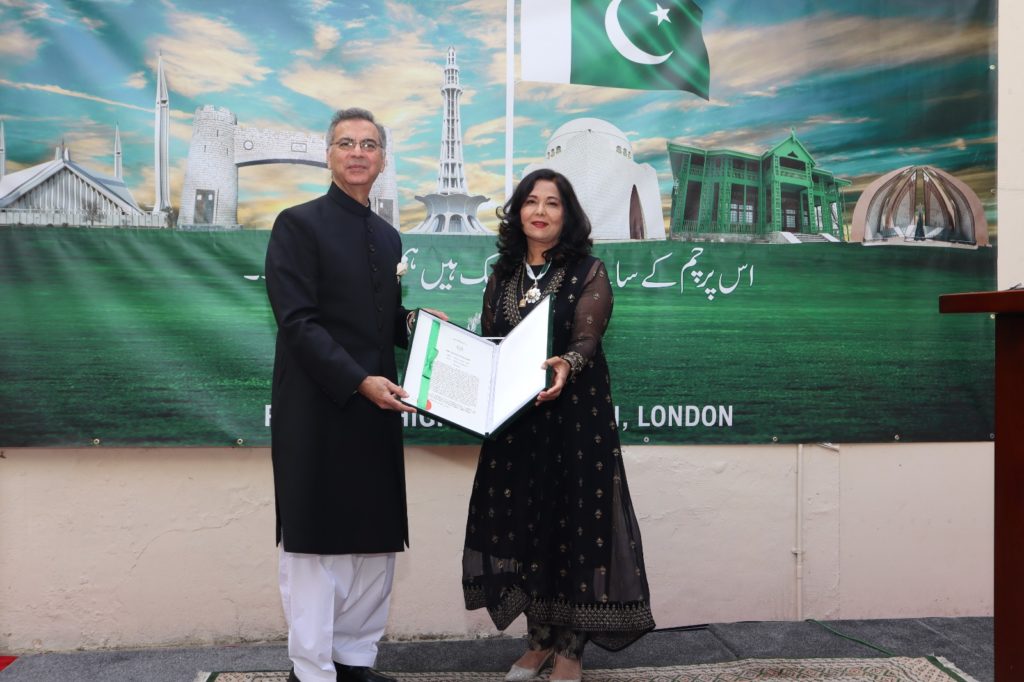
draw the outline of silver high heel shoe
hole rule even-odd
[[[582,661],[580,661],[580,675],[574,678],[555,678],[552,670],[552,676],[548,682],[581,682],[582,674]],[[554,665],[554,661],[553,659],[552,665]]]
[[[524,682],[535,679],[548,662],[553,659],[554,651],[549,651],[547,655],[540,661],[536,668],[528,668],[513,664],[504,678],[506,682]]]

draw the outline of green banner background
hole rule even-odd
[[[994,288],[996,249],[866,247],[850,244],[777,245],[652,242],[597,245],[612,278],[616,306],[606,341],[624,443],[694,443],[853,442],[987,440],[992,433],[993,321],[986,316],[939,316],[939,294]],[[0,228],[0,446],[144,445],[268,445],[266,422],[275,330],[261,276],[268,232],[180,232],[176,231]],[[457,324],[477,325],[486,263],[493,250],[492,238],[403,236],[411,268],[403,280],[406,305],[444,309]],[[471,443],[468,435],[415,418],[405,429],[409,443]]]

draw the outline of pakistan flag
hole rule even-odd
[[[687,90],[707,99],[709,94],[710,67],[701,29],[703,14],[699,6],[692,0],[523,0],[521,19],[522,79],[636,89],[663,90]]]

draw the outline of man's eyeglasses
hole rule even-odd
[[[353,151],[357,145],[363,152],[373,152],[381,148],[381,144],[377,141],[369,138],[357,141],[351,138],[342,138],[332,143],[340,149],[344,151]]]

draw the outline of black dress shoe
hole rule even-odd
[[[398,682],[395,678],[384,675],[376,671],[369,667],[361,666],[350,666],[334,662],[337,673],[337,682]]]

